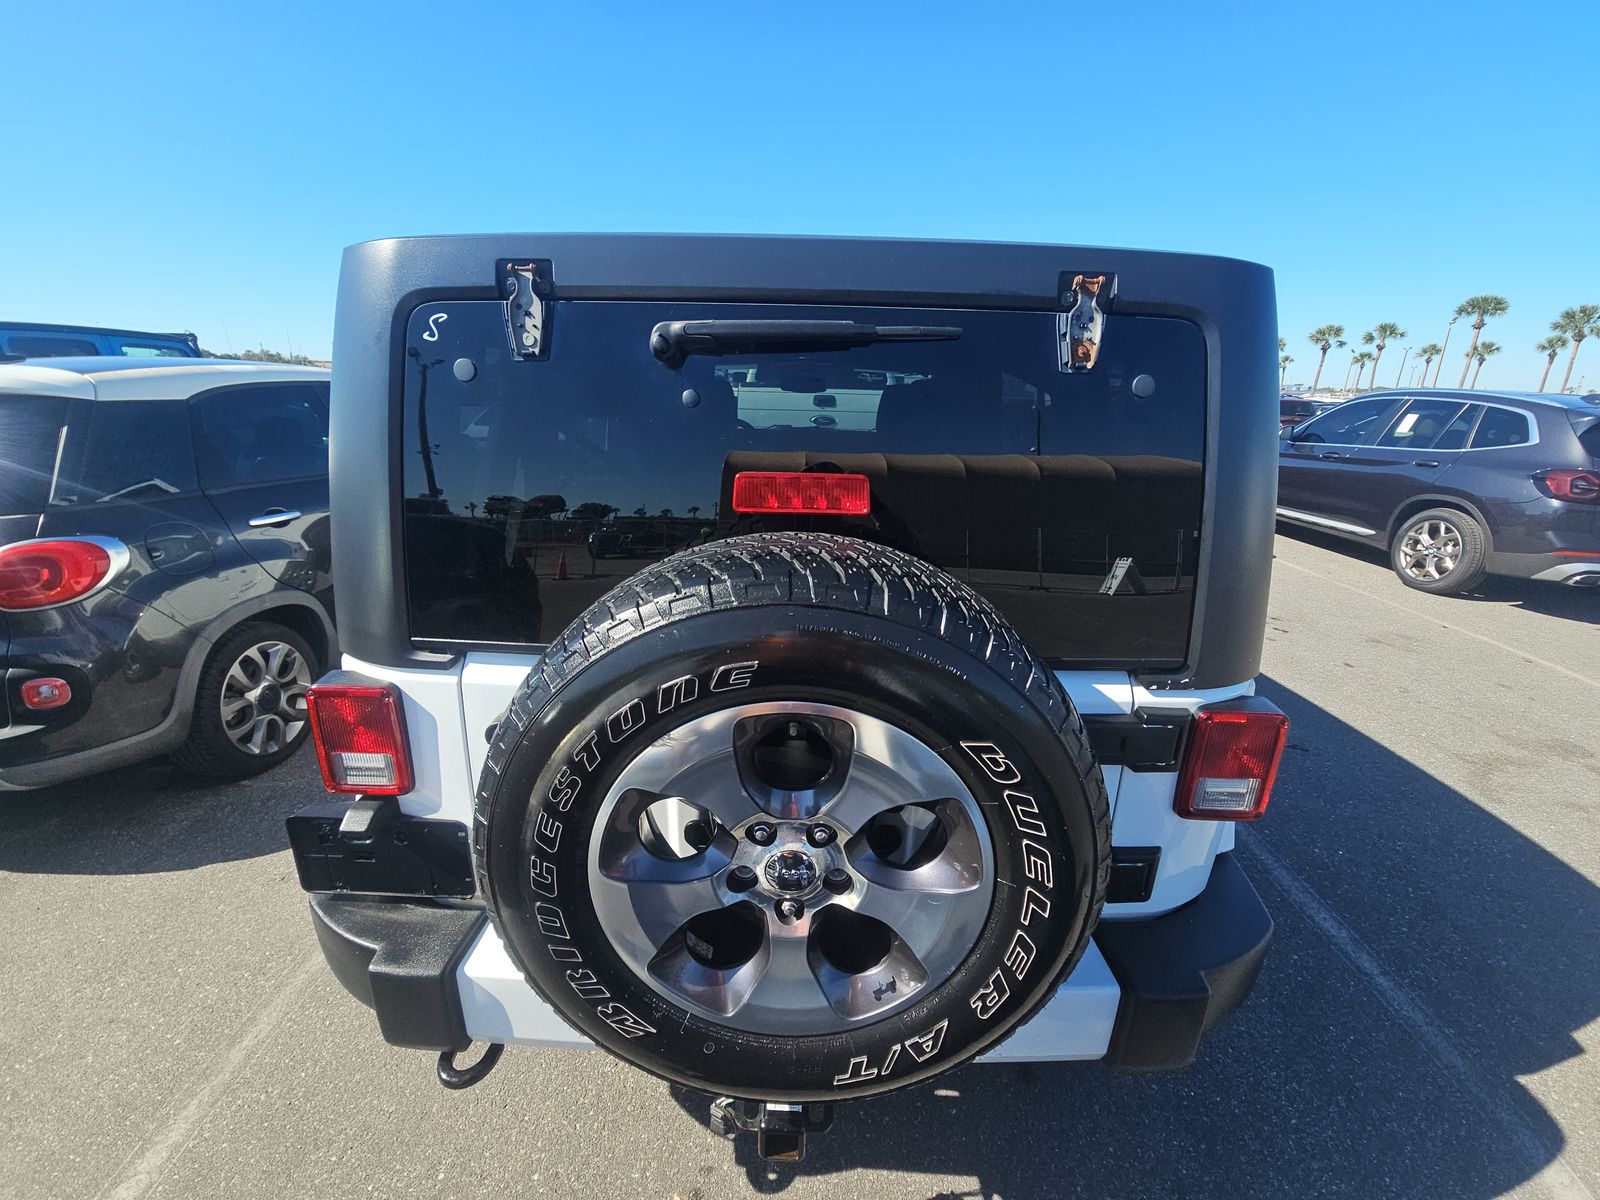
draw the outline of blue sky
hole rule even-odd
[[[1296,358],[1289,377],[1309,379],[1316,355],[1304,334],[1327,320],[1358,331],[1391,319],[1410,331],[1384,354],[1386,385],[1405,345],[1440,339],[1452,308],[1467,295],[1491,290],[1511,299],[1511,311],[1484,334],[1506,348],[1483,369],[1483,384],[1534,387],[1544,360],[1532,348],[1561,307],[1600,300],[1600,5],[1574,3],[1322,6],[1131,3],[450,4],[28,5],[10,10],[0,98],[6,129],[0,163],[0,317],[194,329],[210,349],[268,347],[328,355],[340,248],[353,241],[398,234],[564,229],[866,234],[1113,244],[1227,253],[1277,268],[1281,327]],[[1600,338],[1585,344],[1575,375],[1600,388]]]

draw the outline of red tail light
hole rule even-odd
[[[22,706],[30,711],[48,711],[64,707],[71,702],[73,693],[69,683],[58,677],[41,677],[25,680],[17,690]]]
[[[1559,500],[1571,502],[1594,502],[1600,499],[1600,475],[1593,471],[1569,469],[1552,469],[1536,474],[1532,479],[1545,495]]]
[[[35,539],[0,547],[0,610],[28,610],[50,607],[79,600],[96,591],[122,570],[129,561],[128,551],[121,543],[109,538],[76,538],[72,539]]]
[[[413,775],[400,695],[392,685],[340,683],[337,672],[328,682],[315,684],[308,692],[308,709],[315,745],[326,788],[329,792],[374,795],[403,795],[413,788]]]
[[[1194,717],[1174,799],[1174,809],[1181,818],[1215,820],[1255,820],[1266,810],[1287,736],[1289,718],[1268,701],[1252,698],[1200,709]]]
[[[869,482],[867,476],[856,474],[827,474],[811,472],[740,472],[734,478],[732,504],[736,512],[747,513],[866,515],[870,510]]]

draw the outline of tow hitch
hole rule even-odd
[[[759,1157],[767,1161],[799,1162],[805,1157],[807,1134],[825,1132],[833,1124],[833,1105],[826,1103],[784,1103],[749,1101],[723,1097],[713,1101],[710,1110],[710,1128],[718,1135],[731,1137],[739,1130],[756,1132]]]
[[[465,1067],[456,1066],[456,1052],[447,1050],[440,1053],[437,1062],[437,1078],[444,1087],[451,1090],[461,1090],[481,1082],[497,1065],[505,1049],[504,1043],[488,1043],[483,1054],[477,1062]]]

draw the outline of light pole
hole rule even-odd
[[[1459,313],[1450,319],[1447,325],[1447,330],[1444,338],[1439,357],[1439,364],[1435,371],[1433,385],[1431,386],[1437,387],[1440,373],[1443,365],[1450,335],[1453,326],[1460,317]]]
[[[1410,353],[1411,349],[1408,345],[1404,350],[1402,361],[1397,375],[1395,387],[1398,388],[1401,386],[1401,380],[1404,373],[1406,362]]]

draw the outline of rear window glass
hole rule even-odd
[[[1502,447],[1525,444],[1531,441],[1527,418],[1520,413],[1504,408],[1488,407],[1477,427],[1472,440],[1473,448]]]
[[[116,354],[133,357],[194,357],[192,350],[187,346],[170,343],[130,342],[124,341],[116,344]]]
[[[187,406],[178,402],[98,402],[91,406],[88,430],[70,473],[56,488],[56,502],[77,504],[131,500],[149,500],[196,491],[197,485]]]
[[[1205,344],[1200,331],[1183,320],[1109,315],[1098,366],[1085,374],[1060,371],[1057,313],[612,301],[555,302],[547,318],[551,349],[543,361],[517,361],[510,355],[503,306],[490,300],[425,304],[410,316],[403,426],[405,533],[412,636],[457,642],[544,642],[611,586],[650,560],[694,544],[765,528],[823,528],[904,548],[971,583],[1011,616],[1041,652],[1056,659],[1178,663],[1185,655],[1197,556],[1205,418]],[[705,320],[848,320],[866,324],[956,326],[958,340],[891,342],[824,350],[693,355],[674,367],[649,352],[650,332],[658,322]],[[731,510],[731,480],[746,471],[842,471],[867,475],[873,503],[869,519],[759,518]]]
[[[0,517],[41,513],[48,503],[65,411],[65,402],[57,397],[0,396]]]
[[[1578,434],[1581,445],[1591,458],[1600,460],[1600,421],[1589,425]]]
[[[17,334],[9,337],[6,349],[11,354],[26,357],[58,357],[97,356],[101,352],[93,341],[69,337]]]

